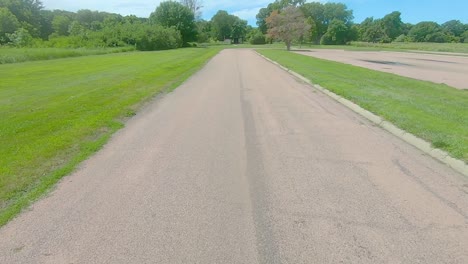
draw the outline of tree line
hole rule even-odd
[[[375,19],[372,17],[366,18],[363,22],[358,24],[353,22],[353,11],[347,8],[346,4],[329,2],[325,3],[315,2],[308,3],[304,0],[276,0],[260,10],[256,17],[259,31],[267,38],[285,40],[293,36],[295,40],[327,45],[332,44],[345,44],[351,41],[358,41],[378,43],[403,42],[435,42],[442,43],[449,42],[453,43],[468,42],[468,24],[464,24],[458,20],[450,20],[440,25],[436,22],[426,21],[415,24],[405,23],[401,20],[401,12],[395,11],[379,19]],[[280,25],[292,28],[286,36],[278,33]],[[278,24],[276,17],[283,12],[283,22]],[[292,16],[296,17],[288,25],[286,21]],[[297,23],[291,27],[292,23]]]
[[[353,12],[345,4],[329,2],[324,3],[301,0],[276,0],[260,10],[257,16],[257,28],[250,27],[246,21],[221,9],[209,20],[201,19],[202,4],[200,0],[163,1],[148,18],[141,18],[133,15],[127,16],[112,13],[86,10],[72,12],[61,10],[46,10],[40,0],[0,0],[0,45],[16,46],[55,47],[112,47],[133,46],[140,50],[152,50],[169,49],[192,45],[196,42],[202,43],[222,41],[229,39],[235,43],[245,41],[255,44],[262,44],[276,40],[284,40],[288,47],[293,41],[320,44],[345,44],[351,41],[378,42],[382,43],[395,42],[468,42],[468,24],[464,24],[457,20],[452,20],[440,25],[435,22],[421,22],[415,25],[402,22],[400,12],[396,11],[378,19],[370,17],[359,24],[353,22]]]
[[[195,42],[204,42],[228,39],[243,39],[250,28],[245,20],[221,10],[215,14],[210,21],[201,20],[201,2],[197,0],[163,1],[148,18],[141,18],[133,15],[127,16],[112,13],[86,10],[72,12],[61,10],[45,10],[41,0],[0,0],[0,45],[5,45],[21,47],[27,46],[44,47],[90,47],[111,47],[134,46],[140,50],[156,50],[177,48],[190,45]]]

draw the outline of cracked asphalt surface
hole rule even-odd
[[[224,50],[174,92],[152,102],[126,124],[101,151],[81,165],[76,172],[62,180],[56,189],[0,230],[0,263],[468,263],[468,180],[450,169],[396,138],[339,104],[295,79],[290,75],[249,50]]]

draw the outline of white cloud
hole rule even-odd
[[[263,8],[263,6],[261,7],[257,7],[248,9],[244,9],[237,11],[233,12],[232,14],[239,17],[240,18],[249,21],[249,24],[254,25],[256,20],[256,16],[261,8]]]

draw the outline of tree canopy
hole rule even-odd
[[[150,22],[154,24],[158,24],[164,27],[173,27],[178,30],[179,30],[182,36],[182,41],[185,43],[196,40],[196,29],[194,13],[186,6],[180,3],[171,1],[167,1],[165,2],[161,2],[154,12],[150,16]]]
[[[307,22],[302,13],[300,9],[291,5],[281,10],[281,12],[274,10],[266,20],[268,28],[268,35],[273,38],[284,41],[288,50],[292,49],[290,48],[293,41],[298,39],[306,34],[311,27]]]
[[[48,47],[114,47],[131,45],[140,49],[165,48],[176,48],[194,42],[214,42],[229,39],[236,41],[247,40],[254,43],[272,42],[272,38],[267,38],[267,33],[276,39],[282,39],[273,31],[269,30],[267,19],[273,14],[279,15],[285,10],[291,7],[299,9],[306,24],[312,29],[298,37],[294,37],[294,41],[320,44],[345,44],[351,41],[379,42],[383,43],[396,41],[417,42],[468,42],[468,25],[458,20],[451,20],[441,24],[431,21],[420,22],[415,25],[403,22],[399,11],[392,12],[381,18],[368,17],[359,24],[353,22],[353,11],[341,3],[298,0],[273,0],[256,14],[258,28],[253,28],[244,20],[221,9],[209,20],[201,20],[202,0],[190,0],[164,1],[159,4],[149,18],[142,18],[132,15],[128,16],[85,9],[74,12],[62,10],[45,10],[41,0],[0,0],[0,45]]]

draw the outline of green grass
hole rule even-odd
[[[66,48],[14,48],[4,47],[0,49],[0,64],[16,63],[30,61],[47,60],[65,58],[70,57],[74,57],[106,54],[132,51],[136,50],[132,47],[112,48],[102,48],[90,49],[82,48],[78,49]]]
[[[258,50],[258,52],[306,77],[313,82],[327,88],[331,91],[358,104],[364,108],[390,121],[403,129],[431,142],[434,146],[447,151],[454,157],[468,162],[468,90],[459,90],[445,85],[422,81],[349,65],[278,50]]]
[[[78,164],[100,148],[109,138],[111,134],[123,126],[123,119],[134,114],[140,104],[163,91],[169,91],[176,87],[204,65],[206,61],[216,54],[220,49],[185,49],[157,52],[137,52],[73,58],[45,61],[0,65],[0,187],[0,227],[33,201],[42,195],[62,177],[70,173]]]

